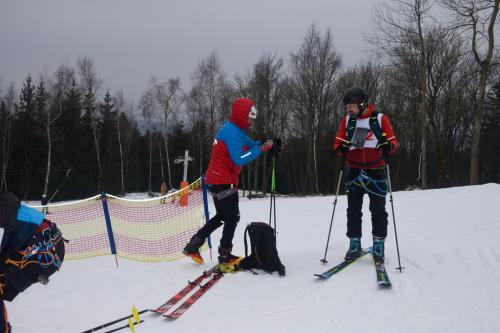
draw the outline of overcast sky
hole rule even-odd
[[[342,54],[345,65],[354,65],[367,57],[362,54],[367,46],[361,34],[371,27],[371,13],[378,0],[262,0],[244,1],[234,0],[17,0],[0,0],[0,86],[4,88],[12,80],[18,89],[29,72],[35,77],[44,71],[52,74],[59,64],[64,63],[74,67],[78,58],[85,56],[93,59],[99,76],[105,81],[105,87],[114,92],[122,88],[127,97],[137,101],[153,74],[161,81],[180,76],[184,88],[190,87],[190,77],[199,62],[216,50],[219,56],[224,70],[230,77],[236,72],[247,72],[263,53],[271,51],[288,59],[289,53],[297,51],[309,27],[314,23],[322,33],[329,27],[333,35],[336,49]]]

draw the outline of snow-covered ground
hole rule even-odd
[[[386,264],[393,286],[389,291],[377,287],[372,259],[368,255],[328,281],[317,281],[313,275],[341,261],[347,247],[345,210],[346,196],[339,197],[326,266],[320,263],[324,252],[334,197],[277,198],[277,209],[278,251],[287,271],[286,277],[264,273],[257,275],[248,272],[226,275],[178,320],[172,321],[147,313],[140,317],[146,321],[135,328],[138,332],[267,332],[500,332],[500,213],[500,184],[434,190],[393,193],[402,265],[406,268],[401,274],[394,268],[398,266],[392,218],[386,243]],[[187,259],[166,263],[149,264],[120,260],[118,270],[112,257],[64,262],[61,271],[53,275],[48,285],[34,285],[7,306],[15,333],[80,332],[129,313],[133,304],[140,310],[159,305],[210,265],[208,251],[203,253],[207,263],[201,268]],[[269,213],[269,199],[241,199],[240,203],[241,219],[235,238],[235,254],[243,254],[243,233],[245,224],[252,221],[267,221]],[[371,227],[368,200],[365,196],[363,246],[371,245]],[[219,229],[214,235],[214,258],[220,234]]]

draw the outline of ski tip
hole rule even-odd
[[[181,309],[177,310],[174,310],[173,312],[166,314],[168,313],[163,314],[162,316],[170,320],[174,320],[180,317],[186,310],[187,309]]]
[[[322,274],[314,274],[314,276],[315,276],[319,279],[316,279],[322,281],[327,279],[330,278]]]
[[[169,320],[174,320],[178,318],[179,317],[171,314],[164,314],[163,317]]]
[[[382,289],[390,289],[392,286],[392,284],[390,283],[383,282],[385,283],[378,283],[378,286]]]

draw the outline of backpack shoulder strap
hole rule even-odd
[[[244,238],[245,257],[244,259],[240,261],[240,268],[242,269],[246,269],[250,271],[255,275],[259,274],[252,270],[255,260],[252,255],[249,257],[248,254],[248,249],[247,236],[249,232],[249,228],[252,224],[248,224],[246,228],[245,227]],[[250,261],[249,259],[251,257]]]
[[[382,114],[375,110],[370,116],[369,123],[370,128],[376,137],[378,141],[381,141],[382,137],[382,131],[380,123],[382,115]]]
[[[244,242],[245,254],[245,258],[248,258],[248,245],[247,241],[248,229],[250,225],[247,225],[246,229],[245,227],[244,236]]]
[[[357,121],[356,117],[350,117],[350,115],[347,115],[346,118],[346,123],[347,129],[346,127],[347,133],[348,141],[351,141],[356,127],[356,121]]]

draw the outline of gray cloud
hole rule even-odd
[[[152,74],[163,80],[173,77],[181,77],[184,87],[189,86],[189,78],[198,62],[214,51],[218,52],[224,69],[228,75],[248,70],[264,52],[272,51],[283,57],[298,49],[309,27],[314,22],[322,33],[329,27],[332,31],[336,48],[342,55],[345,64],[352,65],[362,60],[365,44],[361,33],[370,27],[370,13],[376,0],[312,0],[308,1],[286,0],[256,0],[252,1],[228,0],[186,0],[182,1],[164,0],[145,0],[141,1],[123,0],[21,0],[15,1],[1,0],[0,9],[0,75],[3,85],[13,80],[19,86],[29,71],[33,76],[44,71],[52,73],[61,62],[73,65],[80,56],[87,56],[94,60],[98,73],[112,91],[123,88],[126,95],[137,100]]]

